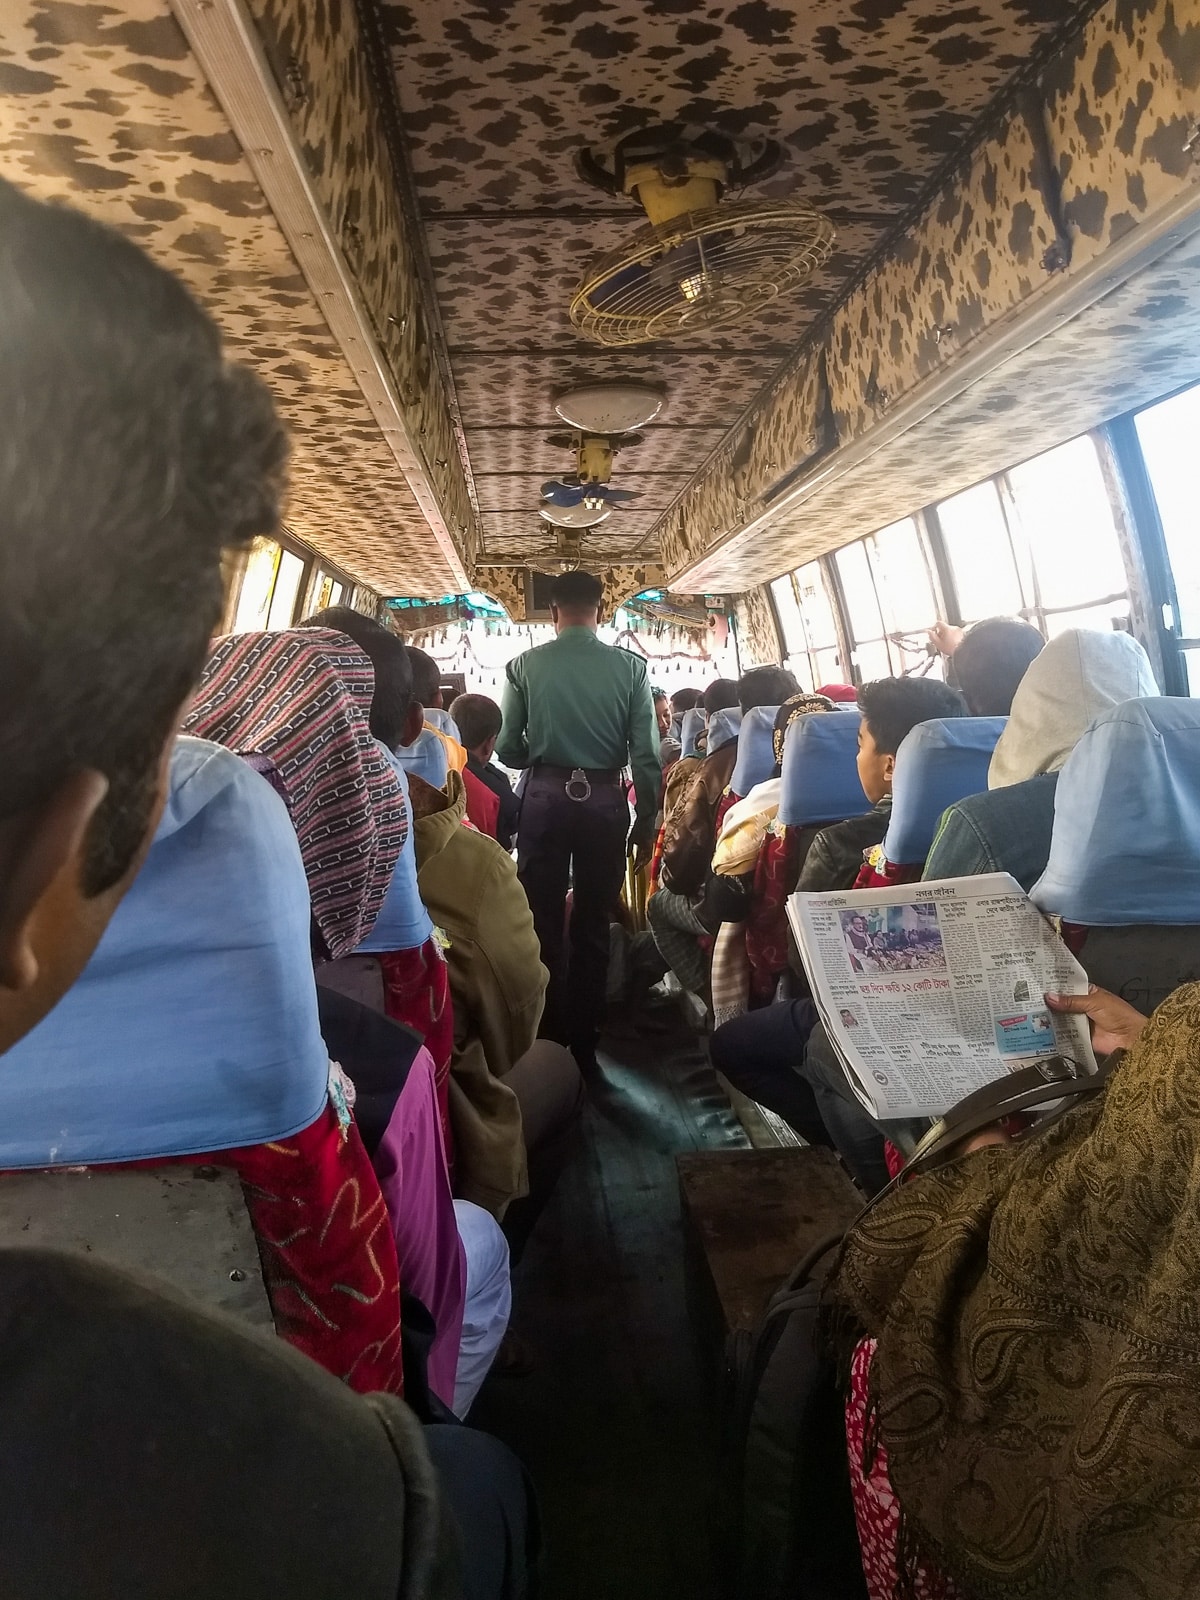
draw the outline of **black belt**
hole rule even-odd
[[[622,768],[592,769],[564,767],[541,763],[535,763],[532,768],[531,777],[536,778],[545,777],[552,781],[561,781],[568,798],[578,802],[586,800],[591,795],[593,784],[608,785],[619,785]]]

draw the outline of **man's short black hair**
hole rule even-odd
[[[996,617],[979,622],[967,631],[965,638],[950,660],[948,679],[960,688],[972,714],[978,716],[1005,716],[1009,714],[1016,690],[1031,663],[1046,643],[1040,632],[1030,624],[1016,618]]]
[[[732,708],[738,705],[738,685],[736,680],[725,678],[718,678],[706,687],[702,695],[702,703],[707,717],[720,710]]]
[[[427,653],[415,646],[406,646],[412,673],[412,694],[425,707],[433,706],[439,694],[441,685],[441,669],[436,661]]]
[[[906,734],[920,722],[969,715],[963,696],[955,689],[935,679],[911,677],[881,679],[862,685],[858,695],[858,705],[879,753],[895,755]]]
[[[160,758],[178,711],[202,666],[222,605],[221,554],[278,528],[287,442],[269,394],[257,376],[224,360],[218,330],[182,284],[121,235],[67,207],[38,203],[0,180],[0,698],[0,818],[43,803],[74,770],[98,769],[110,786],[89,830],[82,888],[92,896],[124,877],[145,835],[157,787]]]
[[[553,582],[550,592],[551,604],[567,612],[581,612],[600,608],[603,598],[603,587],[600,579],[591,573],[581,570],[560,574]]]
[[[770,665],[751,669],[742,675],[737,682],[737,696],[741,708],[744,714],[759,706],[778,706],[799,692],[799,687],[792,673],[779,665]]]
[[[339,605],[326,608],[304,619],[298,626],[332,629],[348,635],[371,660],[374,670],[374,688],[369,723],[371,734],[390,750],[395,751],[400,745],[409,708],[413,699],[413,673],[408,651],[400,638],[379,622],[348,606]]]
[[[480,694],[466,693],[455,697],[449,712],[458,727],[463,745],[469,751],[474,751],[499,734],[502,724],[502,713],[499,705],[489,697]]]
[[[671,698],[672,711],[676,714],[681,714],[702,705],[702,697],[701,691],[694,688],[688,687],[675,691]]]

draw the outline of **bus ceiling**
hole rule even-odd
[[[1194,379],[1200,338],[1200,1],[981,0],[965,9],[825,0],[705,9],[515,0],[503,7],[365,0],[335,8],[301,0],[123,0],[119,8],[20,0],[0,13],[0,177],[78,205],[129,233],[186,280],[221,321],[231,352],[265,374],[293,430],[290,531],[354,582],[388,595],[520,594],[512,568],[587,564],[615,595],[657,584],[679,593],[742,592]]]

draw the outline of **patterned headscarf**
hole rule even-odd
[[[370,731],[368,721],[374,687],[374,671],[366,654],[348,637],[329,629],[302,629],[232,635],[217,641],[184,724],[184,731],[211,740],[263,765],[285,800],[300,843],[316,926],[331,959],[349,954],[371,933],[410,828],[403,789]]]
[[[772,742],[777,773],[781,768],[786,734],[791,725],[798,717],[815,713],[830,712],[835,709],[833,701],[820,693],[808,694],[801,693],[791,697],[780,706],[775,721]]]

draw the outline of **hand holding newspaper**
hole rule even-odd
[[[855,1093],[875,1120],[941,1115],[969,1093],[1039,1059],[1061,1054],[1085,1072],[1097,1070],[1085,1017],[1050,1013],[1043,1000],[1045,992],[1086,993],[1089,981],[1082,967],[1011,876],[1000,873],[878,889],[829,894],[795,893],[788,900],[788,915],[806,968],[814,1000]]]

